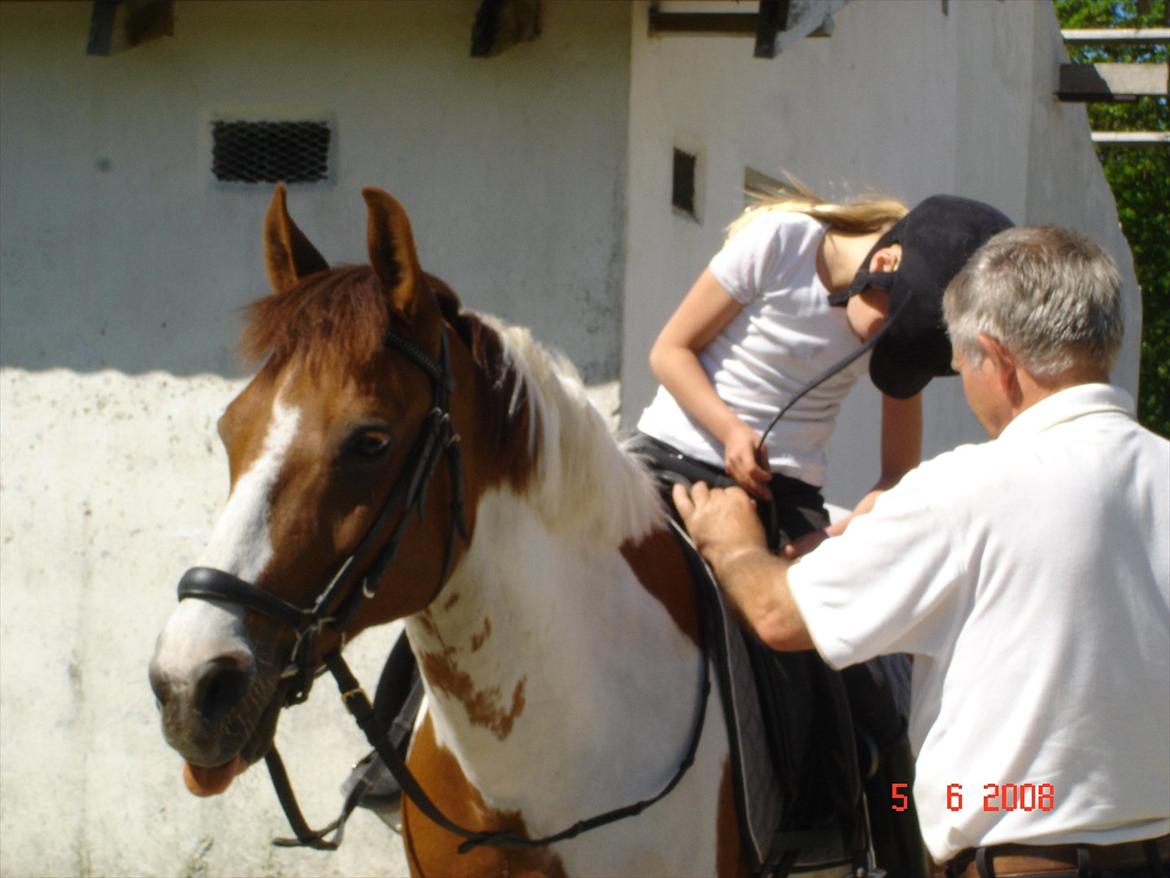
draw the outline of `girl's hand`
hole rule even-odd
[[[760,438],[753,430],[741,421],[724,442],[724,466],[729,475],[746,491],[751,495],[762,500],[771,500],[771,495],[768,485],[772,475],[767,467],[767,457],[766,448],[761,449],[759,458],[756,453]]]

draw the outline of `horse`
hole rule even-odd
[[[567,359],[534,341],[529,331],[464,308],[449,287],[421,269],[409,220],[399,201],[379,190],[366,188],[368,265],[331,267],[292,220],[280,185],[264,217],[264,256],[271,294],[249,307],[241,348],[259,370],[219,418],[218,429],[230,463],[230,494],[190,582],[180,585],[180,601],[159,636],[149,672],[167,742],[183,757],[185,782],[196,795],[216,794],[271,749],[282,706],[302,699],[321,663],[362,630],[402,618],[426,693],[406,763],[436,807],[460,828],[542,838],[576,822],[673,789],[653,805],[571,837],[533,847],[468,845],[406,798],[401,821],[408,862],[414,875],[744,875],[750,871],[735,813],[726,726],[718,709],[702,710],[701,683],[707,672],[693,572],[648,468],[613,436]]]

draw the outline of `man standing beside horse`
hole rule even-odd
[[[750,499],[741,489],[674,488],[674,502],[731,601],[766,644],[777,650],[815,649],[834,668],[851,665],[884,653],[905,652],[914,656],[910,737],[917,756],[914,793],[925,843],[951,876],[1162,876],[1170,870],[1170,443],[1135,424],[1129,395],[1107,382],[1123,335],[1120,281],[1114,262],[1096,244],[1064,229],[1035,227],[1004,230],[981,249],[945,292],[944,311],[966,399],[993,441],[958,448],[921,465],[846,530],[794,563],[769,553]],[[894,783],[888,807],[906,807],[908,785]]]

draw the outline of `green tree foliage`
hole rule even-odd
[[[1133,253],[1137,278],[1142,289],[1143,317],[1138,418],[1146,427],[1170,438],[1170,145],[1098,145],[1097,152],[1117,204],[1121,225]],[[1170,26],[1170,0],[1056,0],[1056,9],[1062,28],[1165,28]],[[1165,97],[1142,97],[1133,102],[1091,103],[1087,109],[1093,131],[1170,131],[1170,107]],[[1170,46],[1139,44],[1069,46],[1070,60],[1077,63],[1122,62],[1168,62]]]

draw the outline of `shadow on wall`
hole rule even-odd
[[[156,200],[125,198],[103,202],[98,193],[85,193],[88,203],[110,205],[108,212],[71,205],[69,212],[25,210],[6,198],[4,227],[0,280],[0,366],[35,371],[61,368],[86,373],[110,369],[133,375],[157,371],[183,376],[207,373],[235,379],[251,371],[236,348],[248,304],[269,293],[263,265],[260,227],[273,188],[265,183],[242,191],[191,192],[189,211]],[[492,279],[462,256],[469,248],[438,244],[433,226],[444,219],[441,210],[412,216],[425,268],[450,283],[465,305],[530,327],[539,339],[565,351],[589,385],[615,381],[620,369],[620,262],[605,268],[605,278],[562,278],[550,296],[548,271],[540,265],[508,265],[509,256],[501,254]],[[365,213],[358,185],[292,188],[289,205],[298,223],[331,264],[364,263]],[[95,176],[118,174],[106,159],[99,161]],[[502,287],[499,274],[517,274],[518,279]],[[517,230],[518,250],[525,250],[522,228]],[[443,265],[444,252],[456,254],[449,265]]]
[[[259,244],[263,211],[272,190],[267,185],[248,192],[219,193],[162,191],[153,198],[131,168],[103,154],[85,176],[74,170],[69,186],[73,198],[49,190],[39,205],[23,186],[5,187],[0,268],[0,365],[35,371],[62,368],[82,373],[111,369],[131,374],[159,371],[180,375],[211,373],[234,379],[247,371],[235,348],[246,304],[268,293]]]

